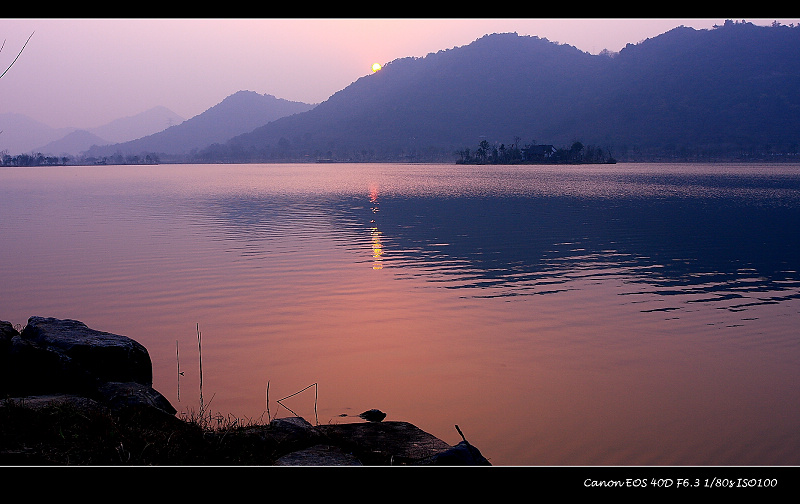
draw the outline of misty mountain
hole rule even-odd
[[[283,118],[199,152],[198,161],[266,161],[329,157],[345,160],[454,160],[457,149],[474,148],[484,139],[493,144],[519,142],[568,146],[576,141],[613,150],[618,159],[645,157],[685,157],[740,156],[755,152],[797,152],[800,128],[800,27],[777,26],[761,27],[749,23],[729,22],[708,31],[679,27],[661,35],[626,47],[616,54],[591,55],[566,44],[558,44],[533,36],[492,33],[468,45],[419,57],[393,60],[380,71],[361,78],[308,112]]]
[[[53,128],[24,115],[15,113],[1,113],[0,118],[0,152],[6,151],[11,154],[28,153],[41,146],[59,139],[74,131],[76,128]]]
[[[107,141],[104,143],[119,143],[136,139],[162,131],[174,125],[182,123],[185,119],[163,106],[158,106],[133,116],[118,119],[97,128],[90,129],[89,132]]]
[[[99,127],[82,130],[74,127],[64,128],[53,128],[23,115],[11,113],[0,114],[0,151],[6,150],[11,154],[38,152],[49,155],[77,154],[88,149],[93,145],[101,145],[131,140],[163,130],[171,124],[182,123],[184,119],[162,105],[132,116],[118,119]]]
[[[250,91],[240,91],[227,97],[223,101],[200,114],[180,124],[168,128],[160,132],[127,142],[104,146],[96,146],[88,150],[85,154],[92,157],[110,156],[119,153],[123,155],[139,155],[143,153],[154,153],[160,155],[184,155],[212,144],[226,141],[233,137],[264,125],[279,118],[311,110],[314,105],[280,99],[268,94],[263,95]]]
[[[67,155],[74,155],[84,151],[94,145],[103,145],[108,143],[108,141],[86,130],[75,130],[63,137],[47,144],[32,151],[37,152],[47,155],[54,155],[58,156]]]

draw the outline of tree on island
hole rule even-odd
[[[602,148],[590,145],[585,147],[581,141],[576,141],[568,148],[556,148],[551,145],[531,143],[521,147],[519,137],[515,137],[514,142],[508,146],[502,143],[493,146],[486,140],[482,140],[473,156],[469,148],[457,151],[459,158],[455,164],[596,164],[612,164],[616,162],[609,149],[603,150]]]

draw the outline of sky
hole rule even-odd
[[[0,74],[13,61],[29,36],[33,35],[16,63],[0,81],[0,113],[21,113],[52,127],[93,128],[161,105],[188,119],[203,112],[237,91],[247,90],[300,102],[319,103],[372,71],[372,65],[406,57],[423,57],[430,53],[466,45],[486,34],[510,32],[544,38],[594,54],[606,49],[614,52],[682,25],[707,30],[731,18],[586,19],[366,19],[171,19],[62,19],[0,19],[0,42],[6,41],[0,56]],[[758,25],[800,24],[800,19],[772,18],[743,19]]]

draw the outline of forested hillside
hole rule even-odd
[[[193,118],[154,134],[132,141],[92,148],[85,155],[92,157],[140,155],[150,154],[163,160],[176,159],[182,160],[194,152],[213,143],[226,141],[231,138],[282,117],[312,109],[314,105],[290,101],[250,91],[240,91],[227,97],[220,103]]]
[[[602,148],[621,160],[783,157],[797,152],[800,127],[800,27],[779,26],[761,27],[744,22],[728,22],[709,31],[678,27],[662,35],[626,47],[618,53],[588,54],[568,45],[558,44],[536,37],[501,34],[488,35],[466,46],[432,53],[423,58],[402,58],[386,64],[383,70],[361,78],[309,112],[286,117],[199,152],[197,161],[232,161],[308,160],[312,159],[454,161],[460,149],[477,147],[484,140],[492,144],[550,144],[567,148],[575,142]]]

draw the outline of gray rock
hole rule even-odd
[[[274,429],[281,429],[289,431],[309,432],[314,430],[313,425],[302,417],[286,417],[284,418],[277,418],[270,421],[270,426]]]
[[[4,340],[0,344],[0,394],[12,396],[45,394],[79,390],[84,391],[91,388],[93,380],[86,372],[70,365],[70,358],[58,351],[37,345],[16,335]]]
[[[51,395],[45,395],[29,396],[21,398],[9,398],[0,403],[0,407],[6,407],[10,405],[17,407],[23,407],[36,410],[53,407],[64,406],[70,406],[80,410],[100,410],[103,406],[98,402],[92,399],[82,396],[67,394],[55,394]]]
[[[281,430],[292,435],[286,439],[294,445],[290,448],[282,442],[284,453],[276,460],[275,465],[291,466],[412,465],[491,465],[480,453],[478,449],[466,442],[452,446],[409,423],[396,421],[318,425],[313,426],[302,418],[294,417],[272,421],[268,429],[273,437]]]
[[[7,321],[0,321],[0,345],[6,344],[6,342],[10,342],[11,338],[15,336],[20,335],[11,323]]]
[[[113,409],[142,406],[155,408],[172,415],[178,412],[165,397],[153,388],[148,386],[133,382],[108,382],[98,387],[98,394],[101,400]]]
[[[362,466],[362,463],[353,455],[342,450],[340,447],[328,445],[316,445],[309,448],[290,453],[279,458],[274,465],[283,466]]]
[[[439,453],[432,457],[427,463],[432,465],[462,466],[466,465],[470,466],[481,465],[491,465],[487,459],[485,459],[477,448],[465,441],[461,441],[455,446],[449,449]]]
[[[384,420],[386,416],[386,413],[381,411],[377,409],[370,409],[358,415],[361,418],[367,421],[372,422],[380,422]]]
[[[90,329],[83,323],[75,320],[37,317],[31,317],[19,337],[38,346],[56,351],[67,358],[69,368],[77,375],[88,375],[101,382],[134,382],[149,386],[152,386],[152,364],[146,348],[134,340],[128,337]]]
[[[288,417],[286,418],[273,419],[269,424],[268,429],[271,434],[287,451],[301,449],[309,447],[322,441],[322,436],[314,426],[304,419],[300,417]]]
[[[390,421],[388,422],[373,422],[321,425],[316,428],[328,438],[330,444],[338,445],[355,456],[365,465],[414,465],[452,447],[447,443],[407,422]]]
[[[131,338],[95,330],[76,320],[36,317],[31,317],[20,334],[8,322],[0,322],[0,394],[9,397],[83,397],[98,401],[108,407],[119,409],[131,406],[146,406],[173,415],[177,412],[166,398],[152,388],[152,363],[145,347]]]

